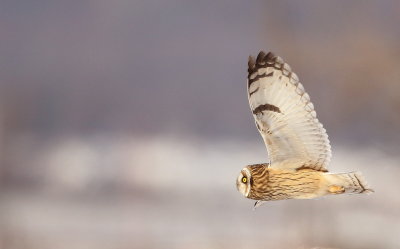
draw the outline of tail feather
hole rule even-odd
[[[326,174],[328,182],[333,185],[339,186],[344,188],[344,193],[353,194],[370,193],[374,192],[374,190],[370,188],[364,178],[360,172],[349,172],[351,173],[330,174]]]

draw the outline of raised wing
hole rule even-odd
[[[260,52],[255,62],[250,55],[248,65],[248,94],[250,106],[258,129],[265,142],[271,163],[270,167],[292,169],[309,168],[321,171],[326,171],[331,158],[331,148],[326,131],[316,117],[316,113],[308,95],[305,91],[303,86],[299,81],[295,73],[291,71],[290,66],[284,62],[281,58],[271,53]]]

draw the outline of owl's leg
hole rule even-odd
[[[345,188],[342,186],[334,185],[329,186],[329,189],[328,189],[331,194],[340,194],[345,192]]]
[[[253,210],[254,210],[258,207],[265,203],[267,201],[257,200],[254,204]]]

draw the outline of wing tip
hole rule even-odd
[[[265,65],[266,62],[270,62],[271,61],[275,58],[276,58],[275,54],[272,52],[265,53],[262,49],[257,56],[256,63],[259,65]]]
[[[255,70],[255,67],[256,63],[254,59],[251,55],[249,55],[248,60],[248,70],[249,74]]]
[[[259,67],[265,66],[268,62],[268,64],[273,64],[273,63],[277,57],[273,52],[271,52],[265,53],[262,49],[258,54],[256,58],[256,59],[250,55],[248,59],[248,71],[249,75],[256,71]]]

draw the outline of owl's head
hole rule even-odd
[[[260,193],[259,192],[264,190],[266,186],[267,181],[269,175],[268,170],[268,163],[258,164],[249,165],[242,169],[237,179],[236,184],[238,191],[248,198],[253,199],[257,199]]]
[[[253,180],[252,181],[251,171],[246,167],[243,169],[242,170],[237,178],[236,184],[238,191],[244,195],[246,197],[248,197],[249,194],[251,189],[251,183]]]

